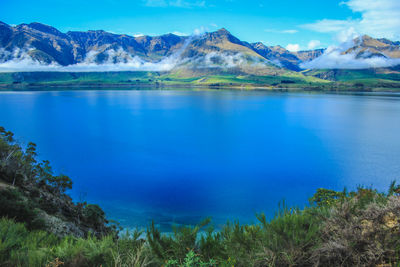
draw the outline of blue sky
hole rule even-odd
[[[385,37],[398,40],[400,35],[400,0],[350,0],[345,2],[334,0],[309,0],[305,1],[293,0],[249,0],[243,1],[233,0],[80,0],[0,0],[0,20],[10,24],[30,23],[35,21],[51,25],[62,31],[77,30],[101,29],[115,33],[159,35],[170,32],[185,34],[190,34],[197,30],[213,31],[223,26],[240,39],[251,42],[261,41],[269,46],[279,44],[292,50],[322,47],[326,47],[335,42],[343,41],[347,38],[366,33],[378,37]]]

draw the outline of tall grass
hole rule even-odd
[[[257,215],[258,223],[251,225],[242,225],[237,222],[226,224],[221,230],[215,230],[210,224],[210,219],[206,219],[198,225],[175,228],[172,235],[163,234],[152,223],[148,228],[143,239],[143,231],[125,232],[118,237],[108,236],[100,238],[90,235],[84,239],[68,236],[61,238],[40,230],[29,230],[22,224],[6,218],[0,219],[0,266],[110,266],[121,267],[164,266],[192,267],[231,266],[366,266],[385,264],[395,266],[399,264],[400,246],[400,204],[399,187],[393,184],[388,193],[381,193],[369,188],[359,188],[353,192],[333,192],[329,190],[318,190],[311,200],[312,204],[304,209],[281,207],[275,217],[269,221],[264,214]]]

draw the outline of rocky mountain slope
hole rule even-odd
[[[362,37],[354,39],[354,46],[345,51],[344,54],[355,53],[357,58],[369,58],[373,57],[396,58],[400,58],[400,42],[393,42],[387,39],[375,39],[367,35],[360,36]]]
[[[285,76],[308,69],[320,70],[325,69],[373,69],[392,68],[400,64],[400,42],[395,42],[385,39],[376,39],[365,35],[355,39],[351,42],[341,46],[305,51],[291,52],[280,46],[267,46],[260,42],[252,43],[242,41],[223,28],[217,31],[191,36],[179,36],[172,34],[167,34],[159,36],[141,36],[135,37],[122,34],[114,34],[100,30],[83,32],[73,31],[63,33],[53,27],[39,23],[21,24],[14,27],[0,21],[0,71],[67,71],[71,72],[82,71],[167,71],[189,77],[229,73],[262,76]],[[331,81],[333,76],[325,75],[318,71],[318,78],[328,76]],[[308,75],[315,72],[307,71]],[[398,70],[383,70],[389,72]]]
[[[25,50],[31,58],[40,62],[47,63],[55,62],[64,66],[81,62],[92,52],[96,62],[102,62],[108,59],[107,51],[118,50],[122,49],[126,54],[140,56],[146,58],[156,58],[162,56],[166,56],[174,51],[177,47],[181,46],[186,37],[181,37],[171,34],[155,37],[143,36],[135,38],[131,36],[114,34],[103,31],[71,32],[63,33],[52,27],[38,23],[23,24],[12,27],[4,23],[0,22],[0,44],[3,51],[2,56],[3,60],[9,60],[13,58],[21,56],[21,52]]]
[[[263,63],[271,68],[282,67],[292,70],[299,70],[299,63],[315,58],[321,53],[307,52],[299,57],[300,53],[292,53],[280,46],[268,47],[260,43],[249,44],[238,39],[225,29],[196,36],[179,36],[172,34],[152,37],[148,36],[135,37],[110,33],[103,31],[71,32],[63,33],[50,26],[38,23],[22,24],[13,27],[0,21],[0,62],[6,62],[14,60],[24,60],[29,59],[42,64],[54,64],[65,66],[82,63],[104,64],[109,63],[127,63],[134,59],[156,63],[167,58],[179,64],[193,67],[198,65],[202,68],[219,66],[231,67],[245,63]]]

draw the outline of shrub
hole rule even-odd
[[[93,204],[89,204],[84,207],[83,212],[84,218],[87,223],[96,227],[100,227],[106,222],[105,215],[104,211],[97,205]]]
[[[18,249],[13,250],[10,256],[10,260],[18,266],[45,266],[54,256],[53,252],[52,247],[57,244],[58,238],[55,236],[43,231],[32,231],[25,236]]]
[[[332,209],[329,217],[324,220],[320,235],[323,242],[313,253],[313,260],[321,265],[332,266],[340,262],[342,266],[367,266],[383,264],[390,264],[399,263],[400,247],[400,237],[398,233],[400,230],[400,198],[393,196],[388,197],[384,203],[381,195],[369,190],[359,190],[356,196],[345,202],[340,203]]]
[[[314,203],[318,206],[330,206],[334,204],[338,201],[346,196],[346,192],[339,192],[332,190],[321,188],[319,188],[315,194],[310,199],[310,203]]]
[[[25,222],[29,229],[44,229],[45,225],[44,221],[38,217],[38,211],[34,205],[34,204],[25,199],[23,195],[19,190],[15,189],[2,189],[0,196],[0,217],[7,217],[15,219],[18,222]]]
[[[60,260],[64,262],[65,266],[101,266],[99,265],[108,266],[112,266],[113,257],[112,256],[112,250],[115,245],[113,240],[111,236],[106,237],[99,239],[91,235],[86,238],[81,238],[67,237],[63,239],[60,243],[55,249],[55,254]]]
[[[291,209],[283,208],[279,214],[274,219],[269,222],[266,221],[265,216],[257,216],[263,226],[263,235],[262,246],[264,251],[263,256],[263,261],[268,264],[285,265],[283,266],[308,265],[312,263],[309,260],[313,249],[318,246],[320,242],[319,233],[321,222],[321,217],[314,213],[322,212],[316,209],[306,209],[302,211],[298,209]]]
[[[200,229],[210,223],[210,219],[206,219],[195,227],[188,226],[182,227],[173,227],[173,235],[169,236],[161,234],[161,233],[154,225],[154,221],[148,229],[146,234],[147,236],[147,241],[155,256],[162,262],[164,262],[170,259],[175,259],[182,263],[185,258],[188,250],[195,250],[197,247],[196,240]]]
[[[190,250],[186,255],[183,263],[181,264],[176,260],[169,260],[167,261],[165,266],[168,267],[211,267],[216,266],[216,262],[214,260],[210,260],[207,262],[202,261],[199,255],[197,254],[192,250]]]

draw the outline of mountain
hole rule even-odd
[[[234,36],[228,31],[223,28],[215,32],[205,33],[205,34],[193,39],[189,44],[182,56],[184,57],[188,57],[205,56],[210,53],[215,52],[223,52],[228,54],[233,53],[242,53],[246,55],[252,56],[256,58],[262,58],[259,54],[254,51],[249,44],[240,40]]]
[[[365,35],[337,47],[294,52],[289,51],[281,46],[267,46],[260,42],[250,43],[240,40],[224,28],[211,32],[190,36],[178,36],[171,33],[159,36],[139,36],[135,37],[123,34],[116,34],[100,30],[62,32],[53,27],[36,22],[14,26],[0,22],[0,72],[57,71],[67,72],[144,71],[166,73],[171,76],[156,76],[152,74],[124,75],[106,75],[111,83],[122,83],[134,80],[140,83],[154,83],[158,80],[164,82],[175,81],[180,83],[211,84],[233,84],[259,84],[273,86],[277,84],[292,82],[303,84],[325,81],[353,81],[357,83],[368,81],[380,87],[382,80],[389,83],[389,87],[397,87],[400,80],[400,43],[386,39],[376,39]],[[68,81],[86,81],[82,75],[53,75],[45,77],[38,74],[14,74],[0,77],[1,83],[34,83],[49,79],[54,82],[63,77]],[[90,81],[98,84],[103,81],[98,75],[90,74]],[[209,78],[225,74],[226,78]]]
[[[364,35],[359,38],[354,39],[354,46],[346,50],[343,54],[347,54],[354,53],[356,54],[356,58],[369,58],[373,57],[394,58],[400,58],[400,42],[394,42],[387,39],[375,39],[367,35]]]
[[[182,63],[175,67],[174,71],[176,71],[187,76],[192,76],[216,74],[228,69],[230,73],[239,73],[259,75],[276,75],[285,73],[287,70],[281,68],[280,64],[277,64],[255,51],[252,46],[248,43],[240,40],[234,36],[227,30],[223,28],[217,31],[206,33],[199,36],[190,37],[186,40],[186,44],[183,51],[179,56]]]
[[[158,63],[164,60],[173,61],[174,67],[179,65],[184,68],[192,69],[196,68],[209,71],[218,67],[224,67],[244,69],[260,70],[261,66],[265,67],[264,74],[278,72],[282,68],[296,71],[300,70],[299,65],[302,61],[312,59],[313,57],[299,57],[296,53],[292,53],[280,46],[268,47],[260,43],[250,44],[240,40],[234,36],[227,30],[223,28],[217,31],[195,36],[179,36],[172,34],[157,36],[145,36],[133,37],[128,35],[111,33],[100,30],[83,32],[73,31],[63,33],[53,27],[39,23],[22,24],[12,27],[0,21],[0,62],[6,62],[22,60],[29,60],[43,65],[54,64],[61,66],[70,66],[76,64],[86,64],[141,63]]]
[[[301,65],[309,69],[301,72],[304,74],[326,80],[341,82],[347,82],[351,81],[359,86],[384,87],[399,88],[400,74],[400,42],[394,42],[387,39],[376,39],[366,35],[356,38],[350,43],[345,43],[340,46],[328,49],[321,55],[313,60]]]
[[[294,53],[299,60],[299,64],[303,62],[306,62],[311,61],[321,56],[326,50],[327,49],[314,49],[316,50],[299,51]]]
[[[36,61],[48,64],[52,62],[56,62],[61,65],[67,65],[75,63],[74,56],[75,49],[71,42],[70,38],[65,34],[52,27],[38,23],[24,24],[12,27],[4,23],[0,23],[0,36],[2,53],[0,54],[0,58],[5,61],[23,57],[29,57]]]
[[[278,45],[276,46],[267,47],[262,42],[252,43],[251,45],[254,50],[265,58],[266,58],[288,69],[298,71],[302,69],[299,66],[299,64],[304,61],[308,61],[313,59],[317,56],[313,57],[311,56],[313,51],[310,51],[310,57],[303,57],[301,60],[297,53],[293,53]],[[304,51],[304,55],[305,53],[308,51]]]
[[[110,51],[123,51],[122,58],[117,59],[124,61],[127,56],[139,56],[145,59],[157,59],[161,57],[170,55],[173,51],[181,46],[186,38],[170,34],[154,37],[147,36],[135,37],[124,35],[113,34],[101,30],[95,31],[80,32],[72,31],[65,33],[59,31],[53,27],[38,23],[23,24],[12,27],[0,21],[0,42],[1,48],[0,58],[3,62],[17,58],[28,57],[35,61],[47,64],[54,63],[64,66],[75,64],[88,60],[88,56],[94,63],[101,63],[116,60]]]

